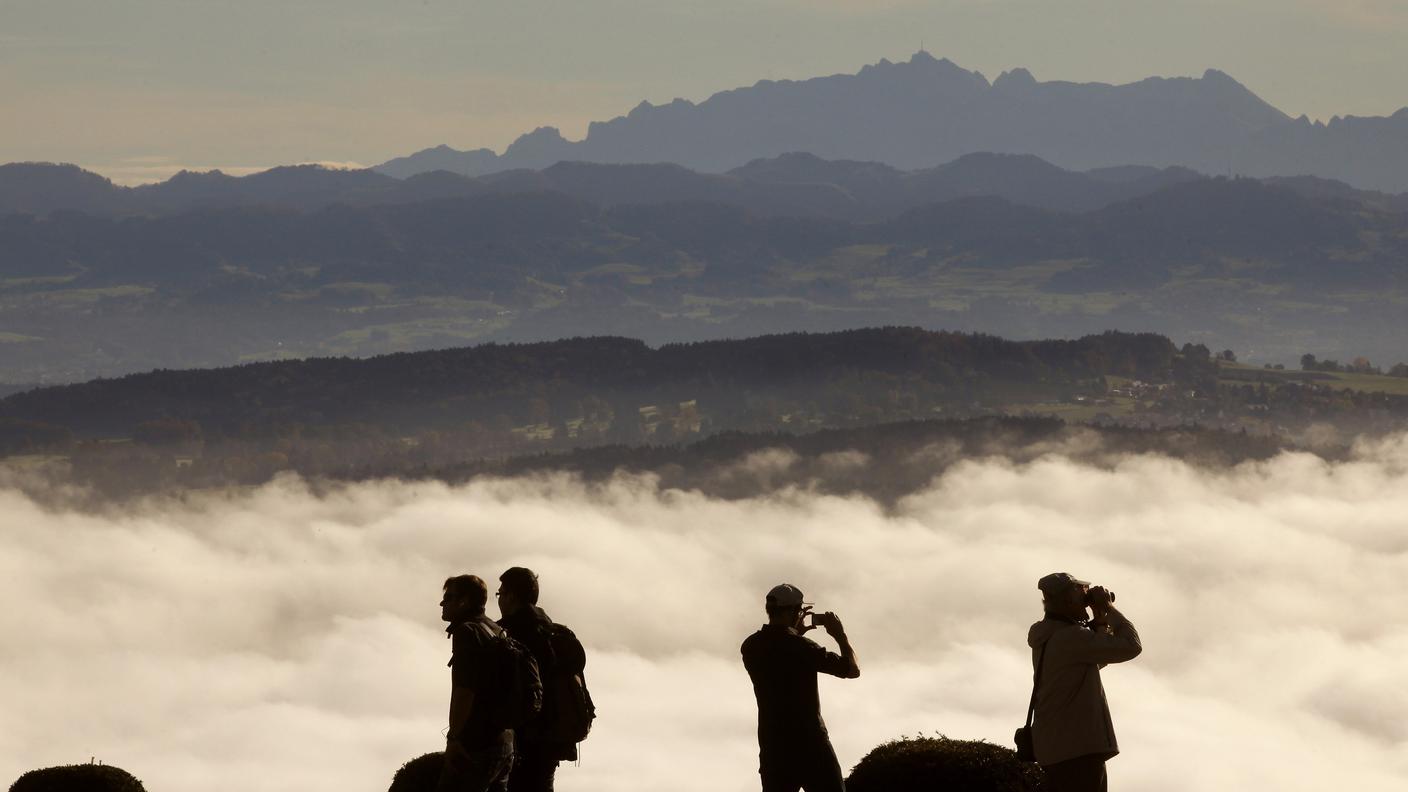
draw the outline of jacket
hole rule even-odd
[[[1135,626],[1112,608],[1108,617],[1110,632],[1050,616],[1031,626],[1028,638],[1034,670],[1039,660],[1042,664],[1036,691],[1036,705],[1033,726],[1033,743],[1037,761],[1044,766],[1091,754],[1107,759],[1117,755],[1119,750],[1099,670],[1107,664],[1125,662],[1141,654],[1142,646]]]
[[[542,743],[551,727],[551,721],[556,711],[553,686],[549,683],[556,668],[556,659],[551,640],[553,623],[544,610],[536,605],[527,605],[510,616],[502,617],[498,623],[510,636],[524,645],[537,663],[544,684],[542,710],[536,718],[516,730],[516,737],[520,743]]]

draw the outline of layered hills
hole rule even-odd
[[[609,165],[564,161],[539,170],[516,170],[472,178],[440,170],[399,179],[369,170],[339,170],[310,165],[281,167],[239,178],[217,172],[179,174],[165,182],[135,187],[118,186],[98,175],[73,166],[36,163],[0,164],[0,212],[44,215],[61,210],[101,215],[166,215],[191,211],[250,206],[311,210],[333,205],[364,206],[413,203],[436,199],[555,192],[602,206],[698,201],[734,205],[760,215],[824,216],[859,221],[883,219],[922,205],[973,195],[998,196],[1019,204],[1064,211],[1087,211],[1202,176],[1186,169],[1133,166],[1084,172],[1067,171],[1028,155],[972,154],[933,168],[906,172],[873,162],[828,161],[806,153],[790,153],[772,159],[752,161],[725,174],[705,174],[670,164]],[[1341,183],[1348,196],[1367,195]]]
[[[1094,176],[1063,171],[1022,158],[975,157],[921,175],[893,173],[880,166],[786,157],[745,167],[750,178],[790,189],[797,172],[836,170],[829,190],[849,196],[846,212],[797,214],[695,197],[637,167],[563,165],[522,175],[525,190],[363,206],[338,203],[304,210],[266,203],[133,216],[64,212],[0,215],[0,361],[10,382],[69,381],[159,367],[207,366],[270,358],[382,353],[489,341],[517,341],[606,334],[663,343],[797,330],[821,331],[890,323],[999,333],[1016,338],[1075,336],[1111,328],[1156,331],[1187,340],[1213,339],[1257,360],[1292,362],[1301,356],[1397,358],[1408,318],[1408,216],[1374,197],[1320,183],[1191,178],[1179,171],[1128,170]],[[901,187],[866,192],[866,182],[887,179],[934,198],[964,192],[962,174],[982,165],[1024,174],[1012,190],[1054,205],[1100,206],[1085,212],[1062,211],[988,195],[884,205]],[[971,181],[1001,193],[1003,180],[990,174]],[[690,184],[691,173],[667,165],[667,175]],[[1123,189],[1137,194],[1104,205]]]
[[[433,476],[454,481],[475,475],[569,470],[595,477],[626,469],[652,472],[670,485],[736,494],[762,494],[748,487],[821,481],[830,490],[899,496],[920,488],[942,467],[960,458],[1001,452],[1032,459],[1063,443],[1096,461],[1105,454],[1142,449],[1232,462],[1266,456],[1307,436],[1324,447],[1328,431],[1385,433],[1408,427],[1408,378],[1341,371],[1291,371],[1241,365],[1201,344],[1176,345],[1160,335],[1107,332],[1073,340],[1011,341],[991,336],[888,327],[820,334],[793,333],[736,340],[650,346],[630,338],[596,337],[527,344],[495,344],[358,359],[332,358],[261,363],[207,370],[162,371],[26,391],[0,400],[0,474],[34,469],[112,494],[148,492],[155,488],[257,483],[286,470],[313,477]],[[1107,429],[1098,445],[1067,431],[1060,419],[1089,422]],[[741,465],[765,470],[766,477],[729,475]]]
[[[609,163],[669,162],[708,172],[723,172],[759,158],[770,158],[791,151],[806,151],[826,159],[873,161],[912,170],[980,151],[1035,155],[1062,167],[1081,170],[1130,164],[1186,167],[1205,173],[1266,177],[1309,175],[1344,181],[1361,189],[1408,192],[1408,106],[1388,117],[1336,117],[1326,123],[1288,116],[1221,71],[1209,70],[1199,78],[1151,78],[1124,85],[1038,80],[1026,69],[1014,69],[992,79],[921,51],[905,62],[880,61],[857,72],[797,81],[762,81],[748,87],[720,92],[697,104],[679,98],[663,106],[643,102],[624,116],[591,124],[582,141],[568,141],[554,128],[544,127],[522,135],[501,154],[485,149],[459,152],[444,145],[383,163],[377,170],[400,177],[437,170],[475,175],[520,168],[542,168],[564,160]]]
[[[1145,379],[1169,375],[1178,351],[1170,340],[1153,334],[1107,333],[1078,339],[1016,342],[995,337],[892,327],[819,334],[794,333],[747,339],[650,346],[632,338],[598,337],[523,344],[499,344],[379,356],[368,359],[332,358],[271,362],[205,370],[159,371],[34,390],[0,399],[0,418],[35,421],[67,427],[80,437],[130,437],[143,422],[172,420],[196,422],[204,435],[278,434],[280,424],[316,427],[367,425],[402,434],[463,427],[467,422],[519,424],[589,418],[593,410],[637,414],[637,404],[703,400],[719,429],[752,428],[747,416],[757,398],[800,400],[828,412],[854,412],[859,423],[875,409],[848,403],[850,396],[891,387],[914,387],[926,393],[926,401],[951,403],[990,390],[994,382],[1039,384],[1055,393],[1106,374]]]

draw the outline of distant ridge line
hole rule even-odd
[[[1264,177],[1308,175],[1340,180],[1359,188],[1393,192],[1408,192],[1408,106],[1387,117],[1336,116],[1327,123],[1288,116],[1224,72],[1208,68],[1201,77],[1153,77],[1122,85],[1037,80],[1026,68],[1016,67],[992,80],[922,50],[903,63],[882,59],[855,72],[800,80],[761,80],[749,86],[721,91],[698,103],[680,99],[658,106],[643,101],[623,116],[591,123],[582,141],[568,141],[554,127],[541,127],[519,137],[501,154],[485,148],[461,151],[442,145],[384,162],[375,169],[398,178],[439,169],[472,176],[523,168],[539,169],[563,160],[605,163],[670,162],[717,174],[757,159],[805,149],[825,159],[874,161],[909,170],[980,151],[1035,155],[1064,168],[1078,170],[1128,164],[1186,167],[1206,173]]]

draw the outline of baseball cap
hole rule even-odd
[[[1058,572],[1046,575],[1038,581],[1038,588],[1048,597],[1059,593],[1076,586],[1087,586],[1092,585],[1087,581],[1081,581],[1068,573]]]
[[[798,588],[790,584],[784,583],[771,588],[766,597],[766,605],[774,607],[797,607],[813,604],[804,601],[803,592]]]

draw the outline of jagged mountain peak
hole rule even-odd
[[[1023,87],[1034,86],[1038,84],[1036,79],[1028,69],[1022,67],[1018,67],[1001,73],[993,83],[994,88]]]
[[[1201,80],[1204,84],[1218,88],[1241,95],[1268,108],[1272,107],[1242,83],[1223,71],[1211,68],[1204,71]],[[1289,116],[1277,110],[1280,114],[1289,120]]]
[[[572,144],[567,141],[555,126],[541,126],[519,137],[505,150],[504,159],[517,160],[520,167],[541,168],[564,159],[571,159]]]
[[[540,140],[563,141],[564,139],[557,127],[551,126],[540,126],[531,131],[520,136],[516,142],[536,140]]]
[[[882,80],[894,77],[902,79],[911,77],[978,84],[984,87],[989,85],[987,78],[979,72],[965,69],[946,57],[937,58],[927,51],[919,50],[906,61],[896,62],[883,58],[876,63],[864,66],[854,75],[835,75],[831,78],[817,78],[822,79],[848,78],[853,77],[874,80]]]
[[[681,110],[693,108],[696,106],[692,101],[677,97],[667,103],[657,105],[645,100],[637,104],[625,117],[630,118],[638,118],[643,115],[664,110]]]
[[[910,67],[935,68],[954,69],[964,72],[968,72],[946,57],[941,58],[937,58],[926,50],[919,50],[912,55],[907,62]]]
[[[674,162],[704,172],[721,173],[758,159],[793,151],[810,151],[826,159],[880,162],[905,170],[923,169],[983,150],[1031,154],[1063,168],[1082,170],[1135,163],[1157,167],[1182,166],[1205,172],[1232,171],[1261,176],[1308,172],[1361,186],[1400,191],[1408,188],[1408,140],[1394,131],[1408,108],[1391,118],[1335,120],[1324,126],[1295,121],[1222,70],[1208,68],[1201,76],[1155,77],[1120,85],[1037,80],[1026,68],[1013,68],[992,81],[923,49],[903,61],[879,60],[854,72],[796,80],[760,81],[751,86],[722,91],[695,103],[681,98],[660,106],[643,101],[625,115],[591,123],[583,140],[567,142],[555,129],[541,128],[519,138],[501,157],[486,151],[454,157],[440,148],[378,168],[400,178],[420,170],[445,169],[472,176],[519,168],[544,168],[561,159],[609,163]],[[1346,156],[1352,144],[1376,153],[1371,158]]]

